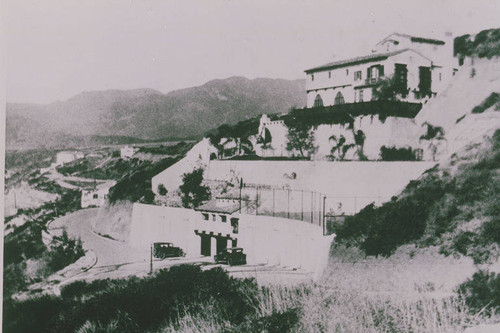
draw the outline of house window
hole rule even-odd
[[[430,96],[431,94],[431,71],[430,67],[426,67],[423,66],[419,67],[419,91],[422,97],[423,96]]]
[[[321,94],[317,94],[314,101],[314,107],[323,107],[323,101],[320,95]]]
[[[93,199],[98,199],[98,194],[93,194]]]
[[[216,219],[216,215],[214,214],[212,214],[212,219],[215,223]]]
[[[346,76],[350,75],[349,74],[349,69],[346,69]]]
[[[335,105],[345,104],[345,101],[343,96],[341,92],[339,91],[336,96],[334,102]]]
[[[225,223],[226,221],[227,223],[227,217],[228,216],[224,215],[219,216],[221,217],[221,222]]]
[[[394,81],[395,86],[395,90],[397,94],[402,94],[400,95],[404,98],[407,96],[408,92],[408,72],[406,64],[395,64],[395,72],[394,76],[395,82]]]
[[[442,73],[439,73],[439,81],[442,81]]]
[[[363,102],[363,90],[362,88],[359,92],[359,102]]]
[[[331,72],[332,71],[328,72],[328,75],[330,79],[331,77]]]
[[[354,80],[357,81],[362,79],[362,71],[358,71],[354,72]]]
[[[311,81],[314,81],[314,74],[311,74]]]
[[[209,220],[209,214],[205,213],[202,213],[203,217],[204,220],[207,221]]]
[[[238,234],[238,229],[239,219],[237,218],[231,218],[231,227],[233,228],[233,232],[234,234]]]

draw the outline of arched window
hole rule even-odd
[[[320,95],[321,94],[317,94],[314,101],[314,107],[323,107],[323,101]]]
[[[337,105],[341,104],[345,104],[345,101],[343,96],[341,92],[338,92],[335,98],[334,104]]]

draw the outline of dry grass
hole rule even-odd
[[[292,309],[299,309],[300,319],[294,330],[301,332],[462,332],[465,328],[488,322],[484,317],[472,315],[468,310],[463,299],[454,292],[454,288],[471,275],[475,268],[470,259],[464,258],[447,258],[437,254],[437,249],[429,249],[421,250],[410,247],[402,249],[390,258],[362,258],[348,249],[343,249],[342,260],[332,260],[322,281],[294,286],[274,286],[261,289],[257,297],[258,301],[254,304],[257,317],[267,317],[277,313],[283,313]],[[221,322],[216,313],[211,313],[208,306],[208,314],[186,314],[180,318],[178,330],[182,332],[218,332],[228,327],[228,323]]]

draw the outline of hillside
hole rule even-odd
[[[140,89],[123,91],[115,90],[84,92],[66,101],[60,101],[45,105],[11,103],[7,104],[7,148],[34,148],[42,146],[52,147],[64,144],[78,144],[82,142],[93,142],[88,136],[114,136],[131,137],[145,140],[152,139],[197,137],[223,123],[231,124],[264,113],[286,112],[292,106],[303,106],[305,102],[304,80],[258,79],[251,80],[241,77],[233,77],[223,80],[213,80],[201,86],[174,91],[166,94],[150,89]]]

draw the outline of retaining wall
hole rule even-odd
[[[242,214],[237,216],[239,220],[238,234],[231,234],[231,237],[237,239],[238,247],[242,247],[247,255],[247,264],[266,264],[305,269],[314,272],[316,277],[320,275],[328,262],[329,249],[334,236],[322,236],[322,227],[298,221],[267,216],[257,216]],[[183,249],[188,257],[197,257],[201,255],[201,238],[195,234],[195,230],[208,232],[222,222],[203,221],[201,213],[190,209],[148,205],[135,203],[133,209],[130,242],[132,246],[141,249],[148,249],[153,242],[171,242]],[[212,257],[216,249],[212,248]]]

